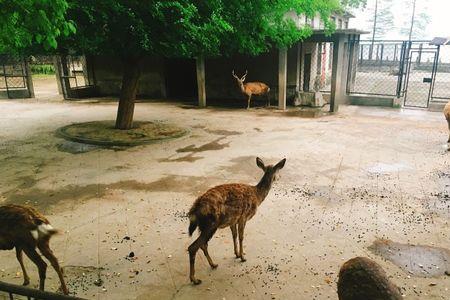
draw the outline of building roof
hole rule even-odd
[[[362,30],[356,29],[337,29],[331,34],[342,34],[355,35],[366,34],[370,33],[370,32]],[[317,29],[319,30],[313,30],[313,34],[326,34],[326,31],[322,29]]]
[[[450,38],[448,37],[435,37],[430,41],[430,45],[437,45],[435,46],[442,45],[450,45]]]

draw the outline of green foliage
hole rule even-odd
[[[71,21],[67,21],[65,16],[68,6],[66,0],[0,0],[0,53],[16,53],[25,52],[33,46],[36,52],[36,46],[41,46],[45,52],[57,48],[57,38],[61,36],[66,36],[76,31],[74,25]]]
[[[293,12],[311,17],[319,14],[330,32],[333,28],[330,19],[330,14],[341,9],[340,0],[209,0],[168,0],[164,1],[144,0],[100,0],[94,1],[68,0],[69,5],[68,16],[76,22],[77,33],[63,41],[66,47],[79,52],[98,54],[110,54],[124,56],[140,56],[144,54],[156,54],[168,56],[195,57],[199,55],[212,56],[231,54],[237,52],[255,55],[269,50],[273,47],[286,47],[310,35],[313,31],[307,25],[299,29],[293,20],[286,17],[286,12]],[[346,5],[353,5],[361,0],[346,1]]]
[[[53,65],[44,64],[42,65],[37,65],[31,64],[30,67],[32,74],[55,74],[55,70]]]

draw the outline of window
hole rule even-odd
[[[345,21],[345,29],[346,29],[350,28],[347,26],[349,26],[349,22],[347,21]]]
[[[332,22],[335,24],[336,24],[336,18],[335,17],[331,17]]]
[[[338,29],[342,29],[342,19],[339,19],[338,24]]]

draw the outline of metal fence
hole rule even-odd
[[[431,45],[429,41],[355,41],[355,52],[349,60],[349,74],[347,82],[347,93],[354,94],[375,95],[380,96],[403,97],[404,106],[415,107],[428,107],[430,101],[450,101],[450,92],[448,88],[450,81],[450,47]]]
[[[70,296],[49,292],[39,290],[17,285],[6,283],[0,281],[0,300],[20,300],[24,299],[29,300],[86,300],[81,298]]]
[[[26,62],[24,58],[20,56],[4,55],[0,55],[0,90],[4,90],[8,92],[12,90],[23,89],[27,89],[27,81],[26,83],[27,73]]]

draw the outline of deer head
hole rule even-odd
[[[283,168],[286,162],[286,158],[283,159],[275,165],[270,165],[266,166],[262,160],[258,157],[257,156],[256,161],[257,166],[263,170],[265,174],[264,175],[264,176],[271,183],[277,180],[277,175],[279,171]]]
[[[247,69],[245,73],[240,79],[235,73],[233,69],[232,74],[232,76],[236,79],[239,85],[242,85],[245,80],[248,73],[248,71]]]

